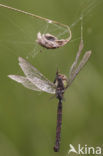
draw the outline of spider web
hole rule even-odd
[[[67,27],[54,23],[51,19],[51,21],[40,19],[42,18],[37,18],[20,13],[16,11],[13,11],[9,9],[1,8],[0,6],[0,19],[2,19],[0,24],[1,26],[0,35],[1,33],[0,42],[0,47],[1,47],[5,50],[3,51],[8,51],[13,55],[20,56],[28,58],[29,57],[35,57],[43,51],[43,52],[47,50],[46,49],[41,47],[36,41],[37,37],[37,33],[39,32],[42,34],[49,33],[59,38],[60,39],[64,39],[68,37],[69,35]],[[75,16],[74,23],[73,21],[70,25],[70,28],[72,32],[72,39],[70,42],[74,42],[82,37],[83,39],[83,34],[80,35],[80,34],[75,37],[74,33],[73,35],[74,30],[78,24],[82,22],[84,25],[84,18],[85,20],[87,16],[89,17],[95,8],[99,5],[101,1],[94,0],[88,1],[90,0],[86,0],[82,2],[81,1],[81,5],[79,9],[77,9],[76,18]],[[71,43],[68,43],[68,44],[69,45]],[[83,32],[83,31],[84,30],[80,31]],[[85,10],[84,8],[85,5]],[[5,27],[4,25],[5,22]],[[54,51],[56,50],[51,50]]]
[[[28,16],[27,15],[15,12],[13,12],[10,10],[2,8],[0,8],[0,29],[0,47],[2,48],[2,52],[1,50],[0,53],[5,53],[11,55],[16,55],[17,58],[18,56],[25,57],[31,57],[36,58],[40,53],[40,55],[46,51],[47,50],[43,48],[35,42],[37,35],[38,32],[45,33],[50,33],[60,38],[64,38],[68,37],[68,33],[67,29],[63,27],[53,23],[49,23],[40,19]],[[70,26],[72,33],[72,38],[70,42],[68,45],[69,47],[71,42],[75,42],[80,39],[83,38],[83,29],[82,31],[83,25],[85,28],[85,22],[91,18],[91,15],[92,17],[95,10],[95,9],[100,3],[102,1],[95,0],[89,1],[91,0],[86,0],[82,2],[81,1],[81,5],[79,9],[77,9],[75,18],[73,15],[73,21],[71,21]],[[74,31],[78,25],[79,23],[79,28],[81,32],[81,35],[80,32],[76,35],[75,36],[75,31]],[[49,134],[46,138],[48,139],[48,143],[51,147],[52,141],[52,136],[51,139]],[[63,155],[66,155],[67,152],[67,150],[65,154],[64,152]],[[55,50],[50,51],[55,53]],[[62,138],[61,140],[61,141],[63,145]],[[4,25],[5,22],[5,27]],[[80,26],[81,24],[81,28]],[[50,142],[51,140],[51,144]]]
[[[46,20],[37,18],[31,16],[27,16],[27,15],[3,8],[0,8],[0,18],[3,19],[1,25],[1,31],[0,46],[3,46],[11,50],[13,54],[19,56],[19,55],[28,57],[29,56],[35,57],[43,48],[36,42],[37,37],[37,33],[40,32],[41,34],[48,33],[49,33],[56,36],[62,32],[66,31],[68,29],[64,27],[66,26],[61,26],[57,24],[50,20]],[[65,37],[68,37],[69,34],[66,33]],[[5,27],[4,25],[5,22]],[[3,28],[2,26],[3,24]],[[18,53],[15,53],[16,52]]]

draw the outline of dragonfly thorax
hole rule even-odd
[[[67,84],[67,77],[64,75],[56,73],[55,86],[56,84],[56,95],[58,99],[62,100],[65,88],[66,88]]]
[[[57,72],[56,77],[56,78],[54,82],[57,88],[59,86],[60,88],[60,86],[65,89],[67,87],[68,81],[67,77],[65,75],[61,74],[58,74]]]

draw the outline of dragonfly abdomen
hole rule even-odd
[[[59,100],[57,112],[57,122],[56,135],[56,142],[54,147],[54,151],[57,152],[59,151],[60,143],[60,136],[61,132],[62,118],[62,100]]]

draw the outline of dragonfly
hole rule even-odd
[[[70,87],[73,81],[84,66],[88,61],[91,55],[91,51],[90,50],[85,52],[82,58],[79,63],[79,61],[80,55],[82,51],[83,47],[83,40],[81,40],[80,43],[79,48],[74,61],[70,68],[69,77],[57,71],[56,74],[56,78],[55,76],[54,82],[49,81],[45,76],[41,73],[33,66],[26,60],[21,57],[19,57],[19,64],[21,68],[24,73],[25,76],[17,75],[8,75],[8,77],[14,80],[19,83],[20,83],[25,87],[32,90],[41,92],[39,91],[46,92],[51,94],[55,94],[57,99],[58,99],[57,117],[56,135],[56,139],[54,147],[54,151],[57,152],[59,151],[60,147],[61,132],[62,118],[62,106],[64,93],[66,90],[66,89]]]

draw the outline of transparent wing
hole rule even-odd
[[[8,75],[8,77],[18,82],[19,83],[20,83],[25,87],[29,89],[37,91],[42,91],[38,88],[27,79],[27,77],[25,77],[17,75]]]
[[[19,58],[19,64],[24,73],[29,81],[33,84],[38,88],[43,91],[47,92],[48,93],[55,94],[56,90],[56,86],[51,82],[44,76],[34,67],[28,62],[24,59],[20,57]]]
[[[84,55],[78,66],[75,70],[71,77],[69,79],[68,84],[68,88],[70,86],[72,82],[76,77],[77,75],[87,62],[91,55],[91,51],[87,51]]]
[[[69,72],[70,77],[70,79],[73,75],[76,68],[77,63],[78,65],[79,58],[80,56],[84,45],[83,44],[83,40],[81,40],[80,43],[79,47],[75,60],[72,65],[70,69],[70,74]]]

